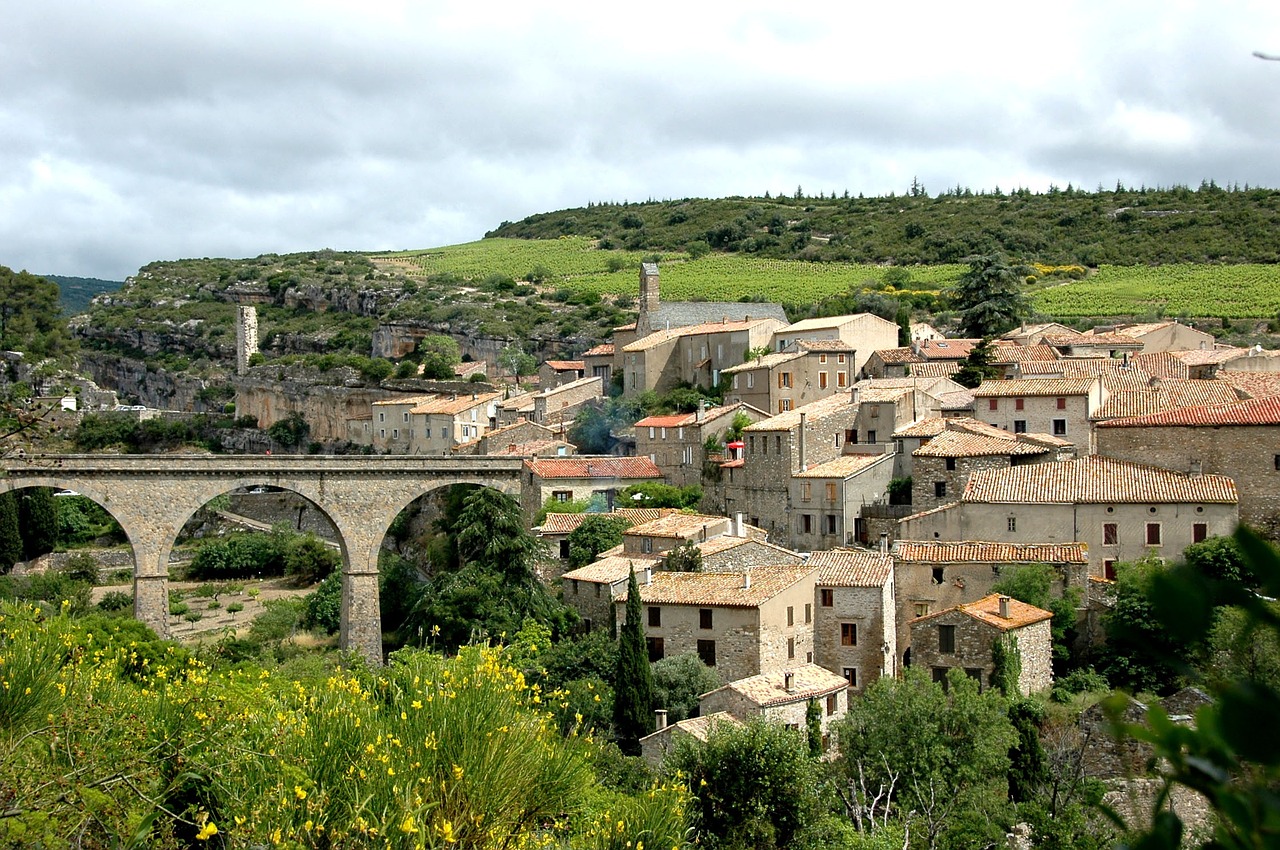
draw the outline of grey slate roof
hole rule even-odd
[[[660,302],[656,309],[648,316],[648,323],[652,330],[690,326],[724,319],[735,320],[773,318],[786,324],[787,320],[782,304],[752,302]]]

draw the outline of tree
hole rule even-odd
[[[328,546],[319,538],[312,534],[298,535],[288,543],[284,555],[284,574],[291,576],[300,584],[307,585],[322,581],[335,572],[342,561],[339,554]]]
[[[1070,650],[1076,639],[1078,614],[1081,596],[1079,588],[1064,585],[1060,594],[1053,593],[1053,586],[1062,580],[1054,569],[1047,564],[1028,564],[1016,566],[1007,571],[992,587],[993,592],[1003,594],[1051,612],[1052,656],[1056,673],[1063,674],[1070,658]]]
[[[498,357],[499,366],[507,373],[517,377],[532,374],[537,370],[537,362],[534,357],[524,352],[522,348],[516,345],[509,345],[501,351]]]
[[[570,569],[576,569],[595,561],[600,553],[623,542],[623,531],[632,524],[622,517],[602,514],[593,514],[586,517],[578,527],[568,535]]]
[[[21,351],[35,358],[58,357],[73,351],[74,345],[66,324],[61,315],[58,286],[52,282],[24,271],[16,272],[0,265],[0,348]]]
[[[1189,642],[1202,639],[1205,630],[1194,636],[1181,632],[1175,633],[1166,628],[1156,616],[1151,594],[1156,577],[1168,569],[1158,557],[1150,556],[1139,561],[1118,563],[1116,569],[1115,604],[1103,621],[1107,637],[1099,662],[1100,669],[1112,686],[1133,692],[1150,691],[1165,694],[1172,692],[1182,685]]]
[[[340,628],[340,621],[342,586],[342,577],[340,572],[335,571],[323,580],[314,591],[305,597],[305,606],[302,624],[307,629],[321,629],[328,634],[336,634]],[[231,606],[226,610],[231,611]]]
[[[614,701],[614,729],[618,744],[625,754],[635,756],[640,754],[639,739],[653,731],[654,684],[648,656],[643,624],[641,620],[642,608],[639,589],[634,570],[630,572],[624,622],[620,635]]]
[[[23,544],[19,528],[18,505],[14,492],[0,493],[0,571],[7,572],[18,562],[22,560]]]
[[[638,506],[649,508],[673,507],[679,509],[694,508],[701,502],[703,495],[701,487],[694,485],[679,487],[651,481],[645,481],[625,488],[619,492],[619,500],[630,505],[633,501]]]
[[[1001,368],[991,363],[992,354],[989,343],[989,339],[985,337],[974,345],[970,352],[962,362],[959,369],[952,377],[957,383],[967,388],[975,388],[986,380],[998,377],[1001,373]]]
[[[456,379],[455,366],[461,362],[459,344],[451,337],[443,335],[429,335],[420,340],[415,348],[415,356],[422,365],[422,377],[443,380]]]
[[[1029,302],[1023,292],[1023,283],[1029,271],[1025,267],[1011,265],[1001,252],[976,257],[969,265],[969,269],[951,289],[950,298],[953,308],[960,313],[961,332],[970,337],[983,337],[996,336],[1016,327],[1030,312]]]
[[[691,540],[686,540],[681,544],[669,550],[663,558],[661,568],[666,571],[673,572],[700,572],[702,568],[702,552]]]
[[[57,507],[51,489],[45,487],[26,488],[18,495],[19,523],[23,541],[23,559],[28,561],[53,551],[57,543],[58,534]]]
[[[291,448],[301,445],[305,442],[310,432],[310,427],[299,412],[293,411],[285,418],[277,421],[267,428],[267,434],[271,439],[282,447]]]
[[[819,758],[823,752],[822,711],[816,699],[811,697],[806,707],[806,722],[807,740],[809,755],[813,758]]]
[[[717,672],[702,661],[696,653],[685,653],[678,655],[666,657],[652,664],[652,674],[654,689],[654,706],[668,711],[668,722],[675,723],[693,716],[698,708],[700,695],[720,687],[723,683]]]

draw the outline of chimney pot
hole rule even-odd
[[[784,688],[787,693],[794,693],[795,690],[794,685],[794,673],[790,671],[786,671],[784,674]]]
[[[653,575],[651,566],[646,566],[644,572],[644,585],[651,585]]]
[[[749,570],[744,570],[743,575],[742,589],[750,589],[751,585],[751,576]]]
[[[668,712],[664,709],[655,709],[655,721],[656,731],[660,731],[666,728],[667,724],[667,718]]]
[[[881,532],[879,539],[879,549],[881,553],[887,553],[889,550],[889,542],[888,540],[889,536],[888,532]]]
[[[1010,613],[1009,609],[1010,597],[1003,595],[999,597],[999,615],[1001,618],[1008,619],[1010,618]]]

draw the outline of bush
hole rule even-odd
[[[71,555],[63,566],[62,571],[72,581],[82,582],[92,585],[97,585],[100,580],[100,573],[99,566],[95,558],[87,553],[82,552]]]
[[[132,608],[134,600],[132,594],[121,591],[109,591],[97,602],[97,607],[101,610],[109,613],[126,611]]]

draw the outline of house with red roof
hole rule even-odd
[[[975,601],[911,620],[911,665],[929,671],[934,681],[945,685],[950,671],[957,668],[978,681],[982,689],[993,686],[994,646],[999,641],[1012,650],[1015,646],[1021,661],[1017,687],[1022,694],[1042,692],[1052,687],[1050,612],[1002,595],[992,594]]]
[[[895,625],[893,557],[887,552],[847,549],[813,552],[808,564],[819,569],[815,590],[814,661],[844,679],[851,691],[860,693],[882,676],[892,676],[896,674],[897,638]]]
[[[641,481],[661,481],[661,473],[648,457],[623,457],[588,455],[570,457],[534,458],[524,460],[521,503],[527,520],[531,520],[546,502],[564,502],[589,500],[594,496],[600,496],[606,510],[612,510],[617,502],[617,492]]]
[[[663,473],[668,484],[681,487],[693,485],[703,486],[709,497],[704,504],[717,509],[722,507],[723,499],[710,492],[719,476],[715,473],[709,481],[704,473],[710,457],[707,450],[708,440],[714,437],[718,446],[724,444],[722,439],[740,413],[751,424],[767,418],[766,413],[747,404],[738,403],[709,408],[700,408],[693,412],[649,416],[635,423],[636,455],[649,457]]]

